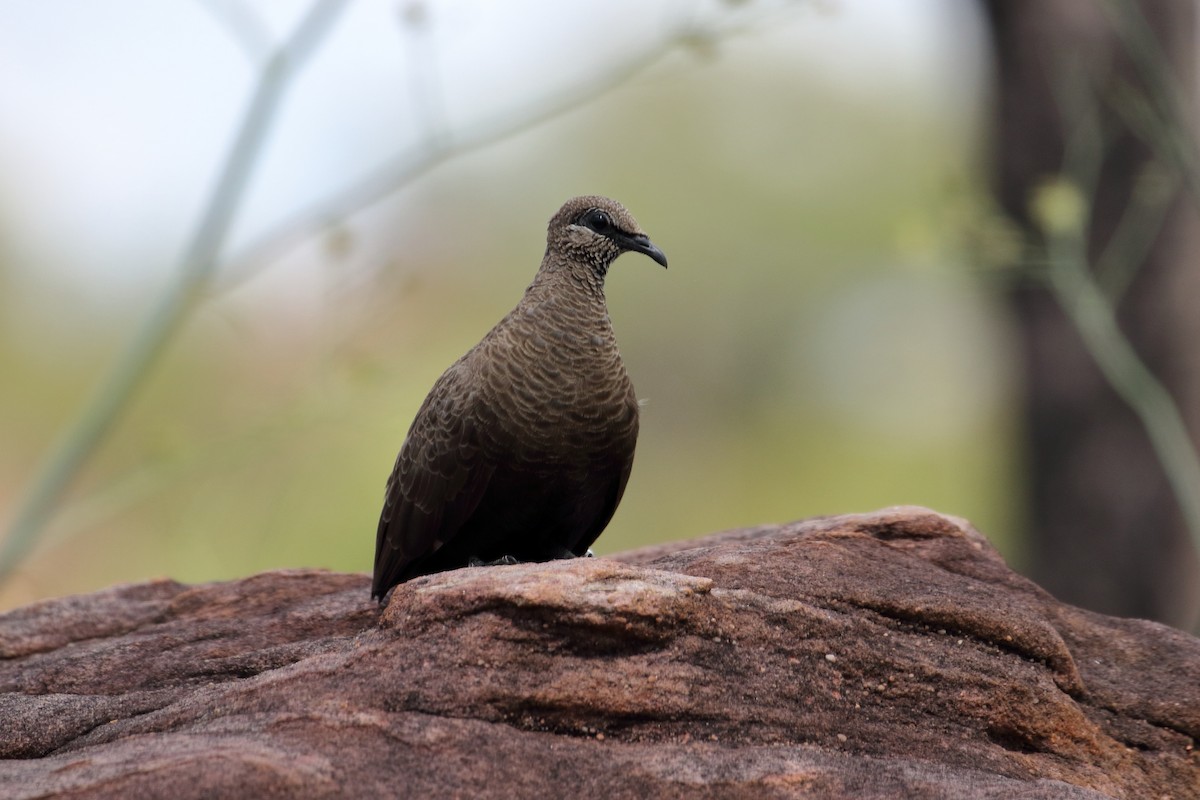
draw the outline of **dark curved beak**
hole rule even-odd
[[[650,240],[644,233],[634,235],[622,235],[619,242],[628,250],[645,254],[665,268],[668,266],[667,258],[663,252],[655,245]]]

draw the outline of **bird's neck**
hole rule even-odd
[[[596,355],[616,350],[615,336],[611,325],[604,293],[603,278],[580,265],[560,265],[549,269],[544,265],[527,289],[524,297],[514,312],[527,332],[539,331],[538,335],[559,343],[556,352],[565,357],[578,358],[583,351]]]
[[[548,258],[544,261],[528,291],[537,295],[573,297],[577,300],[587,300],[598,305],[603,309],[606,305],[604,285],[607,268],[599,266],[595,267],[575,262],[565,263]]]

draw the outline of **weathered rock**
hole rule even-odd
[[[158,582],[40,603],[0,617],[0,797],[413,796],[1123,798],[1200,798],[1200,640],[1155,623],[1109,618],[1063,605],[1008,569],[982,537],[963,522],[920,509],[895,510],[752,529],[600,559],[467,569],[419,578],[399,586],[385,610],[370,602],[368,577],[311,571],[273,572],[230,583],[195,586]]]

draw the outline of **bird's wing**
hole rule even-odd
[[[603,503],[596,514],[583,528],[580,536],[569,548],[578,556],[582,556],[599,537],[613,517],[621,500],[631,474],[634,457],[632,448],[624,457],[612,480],[607,483],[597,487],[603,494]],[[633,427],[633,438],[636,442],[637,425],[636,420]]]
[[[435,551],[451,538],[476,509],[496,468],[485,456],[478,433],[477,394],[470,389],[464,367],[457,363],[439,378],[416,415],[386,485],[385,500],[378,526],[372,594],[380,598],[401,579],[405,569],[413,562]]]

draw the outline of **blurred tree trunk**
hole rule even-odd
[[[1141,424],[1109,387],[1054,298],[1034,280],[1016,288],[1010,298],[1019,322],[1025,367],[1024,403],[1032,576],[1060,599],[1106,613],[1151,618],[1182,626],[1195,625],[1200,596],[1200,560],[1191,545],[1177,504]],[[1103,124],[1118,131],[1106,152],[1092,205],[1088,244],[1093,260],[1112,234],[1152,153],[1120,121],[1104,99],[1120,81],[1135,87],[1143,86],[1102,3],[1077,0],[987,0],[997,63],[993,151],[995,191],[1004,210],[1023,226],[1032,241],[1040,237],[1027,212],[1031,189],[1063,168],[1065,130],[1054,87],[1067,66],[1082,68],[1096,92]],[[1200,256],[1194,201],[1181,193],[1170,201],[1164,224],[1117,310],[1121,328],[1147,365],[1177,400],[1195,442],[1200,428]],[[1194,114],[1196,9],[1193,2],[1158,0],[1137,3],[1172,67],[1190,114]]]

